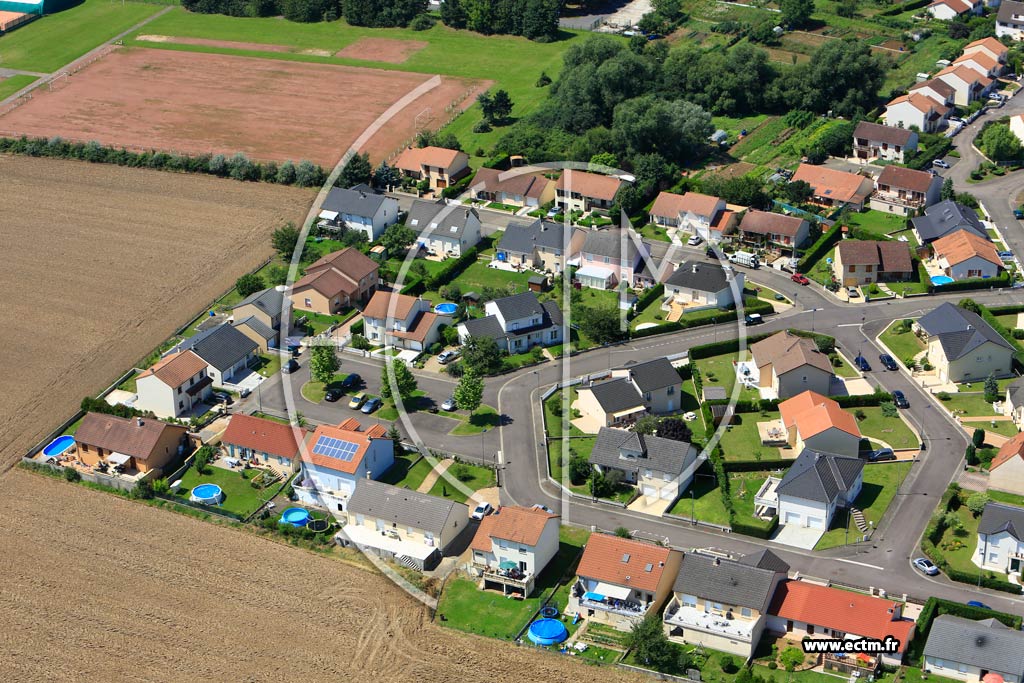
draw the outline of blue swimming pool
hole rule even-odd
[[[43,449],[43,455],[48,457],[61,455],[67,451],[74,443],[74,437],[69,435],[64,435],[55,439]]]
[[[557,644],[563,642],[568,636],[567,630],[560,620],[551,618],[542,618],[532,623],[529,628],[527,636],[533,643],[544,646]]]
[[[220,486],[212,483],[206,483],[193,488],[190,495],[190,501],[210,505],[219,505],[223,500],[224,495]]]
[[[442,303],[437,305],[436,305],[434,309],[435,313],[446,315],[454,315],[458,310],[457,304],[453,303]]]
[[[288,508],[282,514],[279,523],[289,524],[295,527],[304,527],[310,520],[310,515],[308,511],[302,508]]]
[[[942,275],[937,275],[930,278],[932,284],[937,286],[946,285],[954,282],[954,279],[948,276]]]

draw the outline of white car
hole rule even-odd
[[[471,515],[471,518],[478,521],[482,519],[493,512],[493,508],[490,503],[484,502],[475,507]]]
[[[690,237],[686,243],[690,246],[696,246],[700,244],[703,240],[700,236],[695,234]]]
[[[932,161],[933,166],[946,169],[950,169],[950,164],[945,161],[941,159],[936,159]]]
[[[445,411],[450,412],[457,410],[457,405],[454,397],[450,397],[441,404],[441,409]]]

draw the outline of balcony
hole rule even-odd
[[[778,503],[777,489],[782,480],[776,477],[769,477],[762,485],[755,495],[755,513],[759,516],[773,516]],[[771,514],[767,514],[769,509],[773,511]]]
[[[532,574],[515,569],[508,570],[498,569],[476,565],[477,567],[482,569],[482,577],[485,581],[489,581],[520,589],[526,591],[531,588],[534,578]]]
[[[902,206],[915,209],[923,208],[925,204],[925,199],[923,196],[918,198],[902,196],[893,193],[877,191],[871,196],[874,200],[894,205]]]
[[[676,626],[686,629],[691,629],[736,639],[751,641],[758,620],[748,620],[731,618],[731,611],[725,615],[717,614],[690,606],[681,605],[677,600],[673,600],[665,612],[664,622],[671,626]]]
[[[645,615],[650,607],[650,603],[641,602],[627,598],[620,599],[605,597],[601,600],[593,599],[591,593],[587,593],[582,585],[578,583],[573,587],[573,594],[578,598],[580,609],[593,609],[633,618],[640,619]]]

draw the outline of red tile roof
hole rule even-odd
[[[392,316],[395,320],[404,321],[420,299],[415,297],[394,292],[386,292],[378,290],[374,294],[365,307],[363,313],[364,317],[380,319],[387,319],[393,305]]]
[[[665,569],[665,564],[673,551],[668,548],[638,541],[599,533],[590,536],[577,569],[578,576],[650,592],[656,591]],[[647,571],[649,565],[651,570]]]
[[[912,620],[894,619],[900,608],[900,604],[894,601],[800,581],[791,580],[779,584],[769,609],[769,613],[788,620],[793,620],[868,638],[884,639],[888,634],[900,640],[900,652],[905,650],[914,626]]]
[[[124,418],[111,415],[90,412],[85,415],[74,436],[77,444],[100,448],[136,458],[143,461],[148,460],[166,430],[178,430],[182,436],[187,432],[185,427],[162,422],[153,418]]]
[[[1024,432],[1019,432],[1005,443],[999,450],[996,456],[992,461],[990,465],[990,472],[1016,457],[1024,459]]]
[[[567,190],[573,193],[577,193],[583,196],[609,201],[613,200],[622,183],[621,179],[608,176],[573,170],[566,170],[559,178],[556,185],[557,190]]]
[[[980,257],[1002,268],[1002,262],[994,245],[990,242],[967,230],[958,230],[933,242],[932,247],[936,257],[943,257],[951,265],[961,263],[973,257]]]
[[[221,438],[222,443],[286,458],[293,459],[298,455],[303,441],[309,432],[304,429],[265,419],[243,414],[234,414]]]
[[[348,418],[337,426],[323,425],[318,426],[307,442],[306,451],[304,458],[316,465],[332,470],[349,474],[355,473],[367,451],[372,440],[380,437],[374,436],[379,432],[375,430],[359,431],[360,423],[353,418]],[[357,449],[350,460],[344,460],[326,455],[315,453],[314,449],[319,439],[324,436],[342,440],[356,445]]]
[[[531,546],[537,545],[548,521],[559,516],[537,508],[529,508],[514,506],[503,506],[493,514],[484,518],[477,530],[471,544],[472,549],[487,552],[492,550],[491,539],[503,539],[513,543]]]
[[[292,291],[297,292],[309,287],[329,298],[341,293],[351,296],[358,292],[360,280],[376,272],[379,267],[377,263],[352,246],[323,257],[307,267],[305,275],[293,285]]]
[[[788,428],[796,425],[802,439],[807,439],[830,428],[835,428],[860,438],[861,434],[854,415],[843,410],[836,401],[809,390],[780,403],[778,407],[783,423]]]
[[[187,350],[166,357],[138,375],[138,379],[154,375],[166,385],[172,388],[178,387],[207,367],[207,363],[191,350]]]
[[[401,153],[394,163],[395,167],[405,171],[421,172],[421,166],[427,166],[444,169],[450,171],[454,166],[464,167],[468,162],[468,155],[460,151],[444,148],[429,146],[422,148],[408,148]]]
[[[863,200],[864,195],[861,191],[861,187],[866,179],[864,176],[828,168],[824,166],[818,166],[807,164],[800,164],[796,172],[792,177],[792,181],[805,181],[813,188],[814,196],[842,202],[855,202]]]
[[[806,221],[800,218],[776,213],[752,210],[746,212],[740,223],[740,230],[747,233],[762,234],[777,234],[792,237],[796,237],[801,227]]]
[[[906,189],[923,194],[926,194],[932,185],[934,176],[927,172],[891,165],[887,165],[877,179],[878,186],[885,185],[897,189]]]

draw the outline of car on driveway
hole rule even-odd
[[[339,400],[342,394],[341,390],[337,388],[331,388],[326,391],[324,398],[325,401],[330,402],[335,402]]]
[[[233,403],[233,399],[231,395],[225,392],[213,392],[212,394],[213,398],[220,402],[230,405]]]
[[[299,369],[299,365],[297,361],[293,358],[287,361],[282,367],[282,372],[286,374],[290,374],[295,372]]]
[[[856,287],[847,287],[846,292],[849,300],[850,299],[858,298],[861,295]]]
[[[908,400],[903,392],[899,390],[894,390],[892,394],[894,402],[897,408],[906,409],[910,407],[909,401]]]
[[[796,283],[805,286],[810,284],[810,280],[804,275],[799,273],[795,273],[791,276],[791,280]]]
[[[912,562],[913,566],[921,572],[930,576],[934,576],[939,574],[939,570],[929,559],[922,557],[917,557]]]
[[[871,367],[868,361],[863,356],[859,355],[854,359],[854,363],[858,370],[862,372],[867,372],[871,371]]]
[[[949,163],[942,159],[936,159],[932,162],[934,166],[939,168],[948,169],[951,167]]]
[[[360,410],[364,414],[370,414],[376,411],[382,404],[381,399],[374,397],[366,401]]]
[[[884,354],[880,354],[879,359],[882,365],[888,370],[892,371],[896,371],[899,369],[897,364],[895,360],[891,355],[882,353]]]
[[[476,506],[471,514],[471,518],[475,520],[481,520],[485,517],[493,512],[493,506],[487,502],[483,502]]]
[[[1020,219],[1024,219],[1024,210],[1018,208],[1013,211],[1015,218]]]
[[[871,453],[868,459],[871,462],[879,462],[893,461],[898,460],[891,448],[885,447]]]
[[[438,361],[441,365],[445,365],[455,360],[459,357],[460,353],[458,350],[453,349],[451,350],[447,350],[438,355]]]
[[[457,405],[454,397],[450,397],[441,404],[441,409],[445,411],[451,412],[457,410]]]
[[[340,385],[342,389],[349,389],[357,387],[361,381],[361,377],[357,373],[353,373],[346,376],[342,381]]]
[[[686,243],[690,246],[696,246],[700,244],[703,240],[700,236],[695,234],[695,235],[690,236]]]
[[[359,392],[351,397],[351,398],[347,406],[351,409],[360,409],[366,401],[366,396],[365,392]]]

